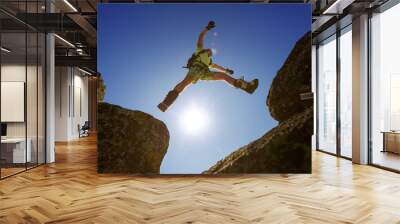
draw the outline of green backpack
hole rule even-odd
[[[200,51],[197,54],[195,53],[194,52],[187,62],[187,65],[182,68],[186,68],[188,69],[192,67],[194,63],[202,53],[206,52],[209,49],[204,49]]]

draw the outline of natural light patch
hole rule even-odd
[[[216,55],[218,51],[216,50],[218,49],[212,48],[211,50],[214,56],[215,55]]]
[[[183,112],[181,119],[181,125],[183,130],[185,134],[192,135],[197,135],[201,134],[205,132],[209,124],[209,115],[205,109],[197,105],[193,104],[192,105],[185,109]]]

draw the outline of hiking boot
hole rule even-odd
[[[243,90],[250,94],[251,94],[257,89],[258,85],[258,79],[255,79],[250,82],[245,81],[242,77],[241,79],[237,79],[234,84],[235,87]]]

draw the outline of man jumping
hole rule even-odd
[[[203,31],[200,34],[197,43],[197,47],[196,51],[188,61],[187,66],[186,66],[189,70],[186,76],[180,83],[176,85],[174,89],[169,92],[163,101],[157,106],[161,111],[165,112],[171,104],[175,101],[178,96],[186,87],[192,83],[194,84],[199,80],[223,80],[235,87],[243,90],[251,94],[257,89],[258,85],[258,79],[255,79],[250,82],[248,82],[243,79],[236,79],[231,76],[234,72],[233,70],[223,67],[212,62],[211,58],[212,54],[211,49],[204,49],[203,46],[205,36],[209,30],[215,28],[215,21],[210,21]],[[215,70],[217,71],[210,71],[210,68]]]

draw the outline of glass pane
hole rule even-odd
[[[398,55],[400,51],[400,34],[398,31],[398,21],[400,21],[400,5],[397,5],[392,8],[380,14],[375,15],[372,19],[372,50],[371,99],[371,118],[372,124],[371,128],[372,140],[372,163],[393,169],[400,170],[400,104],[400,65]]]
[[[40,33],[38,36],[39,40],[38,51],[38,57],[39,61],[38,66],[38,75],[37,79],[38,83],[38,138],[37,142],[38,148],[38,163],[41,164],[45,163],[45,61],[46,57],[45,50],[45,35]]]
[[[26,34],[21,32],[22,33],[2,33],[1,36],[2,53],[1,62],[1,120],[2,128],[1,147],[1,172],[3,177],[25,170],[26,162],[30,162],[31,156],[31,151],[26,149],[26,134],[25,111],[26,72],[27,68],[26,63]]]
[[[31,151],[30,155],[31,157],[28,163],[28,168],[33,167],[37,165],[38,156],[37,131],[38,133],[37,118],[37,86],[38,66],[37,68],[38,60],[38,48],[37,50],[38,42],[38,36],[36,32],[28,32],[27,35],[27,47],[28,51],[27,60],[27,80],[26,84],[27,90],[26,99],[27,109],[26,107],[27,115],[27,149]]]
[[[318,148],[321,150],[336,154],[336,42],[335,35],[319,46],[318,51],[318,121]]]
[[[340,107],[341,135],[341,155],[347,157],[352,158],[352,36],[351,27],[349,27],[349,30],[344,30],[340,38],[340,96]]]

